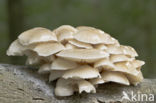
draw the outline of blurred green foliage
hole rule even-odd
[[[135,48],[139,55],[139,59],[146,61],[146,65],[142,69],[145,77],[149,77],[152,78],[156,77],[156,36],[156,0],[11,0],[18,3],[14,3],[9,4],[10,0],[0,0],[0,63],[11,63],[13,60],[15,64],[24,64],[25,59],[20,57],[20,59],[15,58],[10,60],[8,56],[6,56],[5,52],[8,47],[9,43],[13,40],[19,35],[21,31],[29,29],[35,27],[45,27],[51,29],[53,29],[61,25],[68,24],[73,26],[77,26],[84,25],[96,27],[101,29],[111,34],[111,35],[119,40],[121,44],[125,45],[129,45]],[[17,26],[21,21],[17,22],[19,18],[23,18],[20,26],[16,28],[16,22]],[[17,21],[14,22],[9,22],[10,18],[14,18],[12,19]],[[21,15],[18,16],[18,12],[21,12]],[[11,12],[8,12],[8,8],[10,8]],[[11,29],[15,27],[16,30]],[[20,3],[17,2],[22,2]]]

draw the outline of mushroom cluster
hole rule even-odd
[[[49,75],[49,82],[56,80],[55,95],[60,96],[69,96],[76,92],[82,93],[83,92],[92,93],[96,93],[96,88],[98,84],[103,84],[109,82],[113,82],[118,83],[124,85],[129,85],[131,84],[136,85],[143,80],[143,76],[141,70],[141,66],[145,64],[144,61],[136,60],[136,58],[138,55],[136,51],[132,47],[128,46],[122,45],[116,39],[112,37],[108,34],[101,30],[92,27],[84,26],[80,26],[75,28],[69,25],[64,25],[57,28],[52,31],[46,28],[38,27],[28,30],[20,34],[17,39],[12,43],[7,51],[7,55],[12,56],[16,56],[14,55],[20,56],[25,55],[27,56],[26,65],[33,65],[38,64],[39,68],[38,73],[42,74]]]

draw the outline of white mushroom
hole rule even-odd
[[[40,74],[49,75],[49,82],[56,80],[56,84],[55,93],[56,96],[71,96],[75,92],[83,93],[83,91],[89,93],[95,93],[96,91],[94,86],[98,87],[98,84],[103,84],[109,82],[113,82],[125,85],[129,85],[132,84],[136,85],[143,80],[143,76],[141,71],[141,67],[146,63],[144,61],[138,60],[134,57],[138,56],[137,52],[133,48],[129,46],[121,45],[120,44],[117,39],[114,38],[110,35],[99,29],[93,27],[85,26],[80,26],[75,28],[69,25],[64,25],[59,27],[52,31],[48,29],[39,27],[28,30],[22,33],[18,37],[18,39],[13,42],[10,46],[7,51],[7,55],[20,56],[25,55],[28,57],[26,63],[26,64],[31,65],[37,64],[40,66],[38,72]]]
[[[116,68],[114,64],[107,58],[100,60],[96,62],[95,61],[94,67],[97,68],[102,68],[106,70],[114,70]]]
[[[48,56],[44,57],[46,56],[40,56],[42,60],[46,62],[46,63],[50,63],[54,61],[56,57],[53,55]]]
[[[53,81],[61,77],[62,77],[62,75],[66,72],[64,70],[58,71],[60,70],[51,70],[49,78],[49,82]]]
[[[107,82],[113,82],[126,85],[129,85],[129,82],[126,76],[123,74],[119,72],[109,71],[103,71],[101,75],[103,80]]]
[[[130,58],[127,56],[123,54],[115,54],[113,55],[114,54],[110,55],[110,61],[114,62],[113,63],[127,61],[131,61],[135,59],[136,58]]]
[[[106,50],[107,48],[108,47],[103,44],[98,44],[94,46],[95,49]]]
[[[143,76],[141,71],[139,71],[137,75],[128,74],[126,75],[131,84],[136,85],[141,82],[143,81]]]
[[[134,57],[138,56],[137,52],[134,50],[135,49],[129,46],[127,46],[121,45],[120,48],[122,49],[123,53],[124,54],[129,56]]]
[[[66,79],[60,78],[57,82],[55,90],[55,95],[60,96],[68,96],[72,95],[76,90],[77,92],[77,88],[80,94],[81,93],[84,91],[88,93],[96,93],[96,90],[94,86],[89,82],[85,80],[78,80]]]
[[[132,63],[131,64],[136,68],[138,68],[144,65],[146,63],[144,61],[138,60],[134,60],[130,62]]]
[[[81,42],[93,44],[101,44],[102,43],[107,44],[111,44],[115,43],[111,40],[110,36],[104,33],[100,33],[93,30],[89,30],[91,31],[78,31],[74,36],[75,39]]]
[[[46,63],[50,63],[55,60],[55,56],[54,55],[46,56],[48,57],[38,56],[36,52],[30,51],[28,52],[26,52],[25,55],[28,56],[27,61],[26,59],[26,64],[29,65],[39,64]]]
[[[111,36],[111,40],[114,41],[114,45],[116,46],[120,46],[120,44],[118,40],[112,37]]]
[[[61,44],[59,43],[54,43],[48,42],[46,43],[37,44],[33,49],[33,51],[37,52],[39,56],[49,56],[58,52],[66,48]]]
[[[51,31],[45,28],[40,27],[36,27],[36,28],[31,29],[24,32],[19,35],[18,38],[19,42],[24,45],[28,45],[34,43],[44,42],[51,41],[57,41],[56,35]]]
[[[102,78],[92,78],[94,79],[90,79],[90,82],[94,85],[106,83],[105,82]]]
[[[111,45],[107,45],[107,47],[106,51],[111,54],[123,54],[123,52],[121,48],[119,47],[121,46]]]
[[[51,71],[50,64],[44,64],[42,65],[41,65],[38,71],[39,74],[51,73],[49,72]]]
[[[77,32],[77,31],[78,30],[73,27],[69,25],[65,25],[61,26],[54,30],[54,34],[55,32],[58,38],[58,42],[59,40],[60,42],[64,40],[74,39],[73,38],[73,34]]]
[[[95,27],[83,26],[79,26],[75,28],[80,31],[94,31],[99,33],[103,33],[105,32],[99,29],[93,28]]]
[[[51,66],[51,69],[54,70],[66,70],[75,68],[79,65],[77,63],[69,60],[66,60],[62,58],[59,58],[55,59]]]
[[[97,68],[101,69],[102,67],[102,70],[116,71],[124,73],[133,75],[137,75],[139,71],[136,69],[135,65],[134,65],[130,62],[124,61],[126,62],[118,62],[114,64],[115,63],[113,63],[108,59],[103,59],[99,61],[94,64],[94,67]]]
[[[10,56],[17,56],[15,55],[20,56],[24,55],[24,51],[26,50],[26,47],[21,44],[20,44],[18,40],[16,40],[12,42],[7,51],[7,55]]]
[[[55,55],[59,56],[57,57],[61,57],[71,60],[81,62],[90,62],[88,63],[93,62],[94,62],[100,59],[105,58],[109,56],[109,54],[104,51],[100,50],[92,49],[67,49],[69,50],[64,50]]]
[[[70,80],[61,78],[57,81],[55,91],[55,93],[56,96],[69,96],[73,95],[75,87],[74,89],[74,87],[72,83],[74,81]]]
[[[65,44],[65,49],[76,49],[77,47],[69,43]]]
[[[68,42],[74,45],[79,48],[84,48],[88,49],[93,48],[90,44],[85,43],[77,41],[78,40],[69,40]]]
[[[87,93],[96,93],[96,90],[94,86],[89,82],[85,80],[79,80],[78,83],[79,93],[82,93],[84,91]]]
[[[40,64],[41,60],[40,57],[35,57],[31,56],[33,57],[29,56],[29,58],[28,56],[25,64],[28,65]]]
[[[33,65],[40,64],[42,61],[42,57],[37,55],[37,53],[33,51],[29,50],[30,51],[25,52],[26,57],[27,55],[26,63],[24,64],[29,65]]]
[[[133,75],[137,75],[138,73],[139,72],[131,62],[117,62],[119,63],[115,63],[116,69],[115,67],[114,71],[117,71],[129,74]]]
[[[79,78],[86,79],[100,77],[99,71],[95,68],[90,67],[92,66],[87,65],[83,65],[79,67],[77,67],[77,68],[66,71],[62,77],[66,79],[70,78],[77,79],[81,79]]]

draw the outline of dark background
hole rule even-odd
[[[74,26],[78,26],[83,25],[96,27],[101,29],[109,33],[114,37],[119,40],[121,44],[125,45],[129,45],[135,48],[139,55],[138,59],[144,60],[146,63],[142,69],[143,73],[146,78],[156,78],[156,0],[0,0],[0,63],[24,64],[25,58],[23,57],[13,57],[13,58],[6,56],[6,50],[11,42],[16,39],[19,34],[23,31],[35,27],[43,27],[53,29],[61,25],[68,24]]]

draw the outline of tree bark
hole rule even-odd
[[[136,86],[125,86],[113,83],[109,83],[101,85],[97,88],[97,93],[93,94],[81,93],[83,94],[74,94],[73,96],[67,97],[56,97],[54,94],[54,89],[55,83],[48,83],[48,76],[46,75],[41,75],[37,74],[37,69],[35,68],[30,67],[26,66],[18,66],[6,64],[0,64],[0,103],[132,103],[127,99],[122,99],[123,96],[128,95],[128,97],[130,97],[131,93],[136,94],[147,94],[148,97],[150,93],[151,94],[156,95],[156,79],[145,79],[143,82]],[[143,103],[145,102],[140,102]]]

